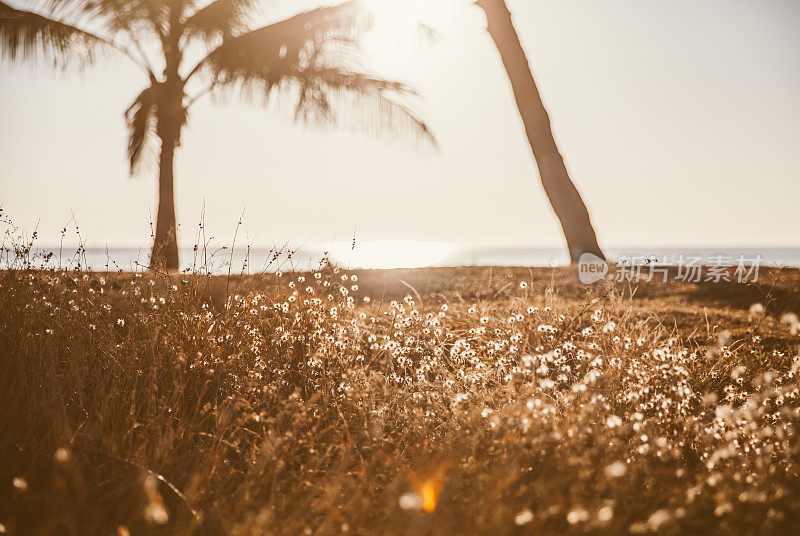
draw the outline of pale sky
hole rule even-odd
[[[720,246],[800,246],[800,1],[786,0],[508,0],[568,166],[589,207],[601,243],[607,247],[633,245]],[[561,231],[544,195],[499,56],[485,29],[484,14],[467,0],[438,0],[397,2],[374,0],[379,18],[365,45],[372,70],[415,86],[419,93],[418,108],[437,136],[442,150],[437,153],[336,131],[321,132],[293,125],[285,114],[238,103],[202,101],[193,110],[176,165],[176,195],[182,245],[191,246],[204,201],[207,229],[222,242],[230,240],[241,211],[245,210],[243,234],[259,246],[275,241],[316,242],[357,239],[447,241],[466,246],[562,246]],[[37,225],[42,245],[58,244],[61,228],[74,213],[89,247],[147,246],[150,235],[148,220],[156,205],[156,176],[128,177],[123,110],[145,85],[144,75],[122,60],[92,67],[81,74],[3,66],[0,75],[0,205],[19,226],[30,231]],[[415,2],[422,19],[440,32],[437,44],[421,39],[412,20],[398,15]],[[275,2],[281,14],[313,2]]]

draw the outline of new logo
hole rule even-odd
[[[607,263],[601,258],[591,253],[585,253],[580,256],[578,267],[578,273],[580,281],[584,284],[592,284],[605,278],[609,268]]]

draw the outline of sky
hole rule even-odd
[[[800,247],[800,39],[800,2],[789,0],[508,0],[568,167],[589,208],[601,245]],[[176,197],[181,245],[191,246],[203,211],[207,233],[223,244],[231,241],[241,213],[245,213],[238,237],[258,246],[287,241],[302,243],[357,240],[440,241],[480,247],[560,247],[563,243],[561,231],[545,197],[500,58],[486,30],[484,14],[467,0],[367,0],[376,10],[376,23],[364,42],[367,65],[376,73],[413,85],[419,95],[413,104],[438,136],[439,151],[332,130],[320,131],[294,125],[285,113],[230,101],[201,100],[194,108],[176,160]],[[93,248],[147,245],[157,186],[154,173],[129,178],[123,112],[146,82],[141,72],[119,59],[77,72],[2,66],[0,70],[0,206],[23,231],[38,229],[40,245],[56,245],[73,213],[84,241]],[[274,1],[266,16],[277,17],[313,5],[312,1]],[[420,37],[417,19],[438,30],[435,42]],[[70,232],[65,243],[77,241]]]

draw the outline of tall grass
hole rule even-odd
[[[22,269],[0,272],[0,533],[24,535],[51,534],[536,534],[629,533],[787,534],[800,528],[800,454],[796,338],[774,318],[741,314],[742,328],[728,332],[696,322],[705,340],[684,329],[672,329],[609,286],[579,299],[559,297],[557,286],[542,294],[527,282],[549,283],[504,272],[500,291],[482,299],[477,277],[474,292],[444,287],[395,298],[351,273],[329,266],[313,273],[263,275],[232,283],[226,278]],[[786,337],[768,344],[760,337],[767,328]]]

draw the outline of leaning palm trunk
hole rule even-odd
[[[488,30],[496,45],[508,74],[538,168],[544,189],[563,229],[572,262],[576,262],[583,253],[591,253],[603,258],[587,209],[577,189],[570,178],[552,133],[549,116],[543,104],[524,51],[504,0],[477,0],[477,4],[486,12],[488,23]]]

